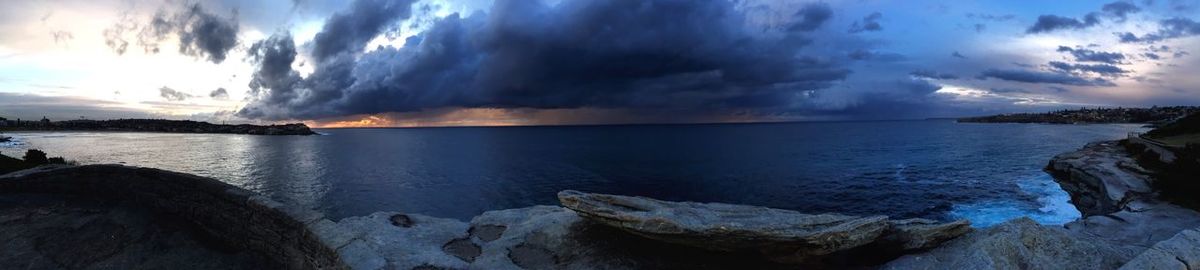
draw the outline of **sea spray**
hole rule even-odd
[[[1020,217],[1027,216],[1041,224],[1050,225],[1061,225],[1077,219],[1081,216],[1080,212],[1071,204],[1069,194],[1062,190],[1053,180],[1050,175],[1044,173],[1039,175],[1020,180],[1016,184],[1022,193],[1036,198],[1035,203],[1015,198],[998,199],[955,205],[949,213],[950,217],[956,219],[969,219],[975,227],[987,227]]]

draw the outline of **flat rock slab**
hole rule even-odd
[[[1195,229],[1191,229],[1180,232],[1171,238],[1158,243],[1123,266],[1119,269],[1126,270],[1149,269],[1200,269],[1200,230]]]
[[[943,224],[928,220],[891,221],[885,216],[862,217],[831,214],[806,214],[795,211],[763,207],[717,203],[671,202],[639,197],[585,193],[574,191],[563,191],[558,194],[561,203],[588,219],[654,240],[712,250],[740,252],[756,252],[778,262],[801,263],[823,256],[871,245],[899,245],[898,249],[907,250],[929,248],[970,231],[969,224],[965,221]]]
[[[1136,251],[1122,246],[1111,245],[1104,241],[1072,234],[1061,228],[1040,225],[1028,218],[1021,218],[974,232],[948,242],[937,248],[925,253],[904,256],[885,265],[884,269],[1115,269],[1133,257]]]
[[[720,252],[663,243],[641,237],[581,218],[576,212],[561,207],[549,206],[536,206],[525,208],[491,211],[476,217],[470,222],[437,218],[414,214],[383,212],[361,217],[346,218],[337,222],[325,221],[311,225],[315,233],[322,236],[322,241],[337,247],[342,260],[355,269],[653,269],[792,269],[796,266],[773,263],[752,254]],[[407,220],[395,225],[395,219]]]
[[[139,207],[66,195],[34,194],[10,194],[0,195],[0,260],[4,269],[171,269],[185,266],[189,269],[264,269],[272,267],[268,262],[247,253],[219,245],[192,232],[185,224],[158,216]]]

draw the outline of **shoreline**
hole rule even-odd
[[[814,215],[750,205],[661,201],[648,198],[568,192],[558,194],[563,206],[540,206],[488,211],[467,221],[395,212],[383,212],[332,220],[312,210],[291,207],[210,178],[153,169],[117,165],[45,166],[0,176],[0,198],[15,193],[67,193],[116,200],[137,200],[148,203],[155,212],[179,217],[212,231],[206,234],[271,234],[280,230],[312,237],[303,249],[320,254],[262,255],[282,265],[295,260],[270,257],[325,258],[288,267],[309,269],[318,264],[335,268],[367,269],[484,268],[488,269],[595,268],[627,269],[677,267],[706,268],[754,267],[767,269],[805,267],[877,267],[887,269],[974,268],[1009,268],[1013,267],[1101,269],[1178,263],[1159,258],[1180,252],[1177,247],[1200,244],[1187,238],[1200,224],[1200,213],[1154,199],[1144,172],[1115,141],[1094,142],[1074,151],[1061,154],[1049,161],[1046,170],[1071,197],[1071,202],[1084,216],[1063,225],[1040,225],[1025,217],[984,228],[970,228],[965,221],[893,220],[883,217],[859,217],[830,214]],[[791,224],[833,218],[838,225],[815,231],[795,231],[764,247],[761,233],[776,231],[765,226],[736,229],[721,224]],[[255,215],[265,210],[292,229],[265,227],[257,222],[236,226],[237,219],[222,218],[229,213]],[[189,214],[179,210],[221,204],[187,194],[198,191],[232,197],[235,204],[222,209]],[[255,244],[241,249],[264,254],[287,254],[277,248]],[[204,234],[208,238],[238,247],[237,241]],[[842,239],[814,246],[816,239]],[[806,237],[803,246],[789,242]],[[1075,255],[1061,259],[1062,251]],[[169,190],[171,195],[154,195]],[[758,239],[750,243],[737,239]]]
[[[53,122],[46,119],[39,121],[26,121],[14,120],[4,121],[0,126],[0,132],[43,131],[100,131],[133,132],[189,133],[234,134],[261,135],[314,135],[317,134],[304,124],[299,123],[276,125],[259,125],[241,124],[237,125],[215,124],[204,122],[181,120],[142,119],[94,120],[73,120]]]

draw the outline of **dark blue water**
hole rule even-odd
[[[1054,154],[1078,148],[1090,141],[1122,138],[1129,131],[1143,130],[1136,125],[964,124],[941,120],[920,121],[707,125],[380,129],[323,129],[324,136],[290,137],[202,134],[98,133],[8,133],[22,142],[0,150],[11,156],[27,148],[38,148],[85,163],[116,163],[163,168],[213,177],[292,203],[318,209],[335,218],[367,214],[377,211],[397,211],[466,219],[484,211],[556,203],[555,192],[566,189],[651,197],[669,200],[738,203],[776,207],[814,213],[829,212],[863,215],[873,214],[940,219],[968,218],[983,226],[1027,214],[1044,223],[1062,223],[1079,216],[1067,202],[1067,197],[1041,169]]]

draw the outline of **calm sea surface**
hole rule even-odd
[[[19,142],[0,145],[0,153],[17,157],[26,149],[35,148],[85,164],[114,163],[160,168],[207,176],[268,195],[280,201],[312,207],[334,218],[368,214],[377,211],[399,211],[466,220],[484,211],[556,203],[555,193],[565,189],[651,197],[663,199],[760,205],[813,213],[832,212],[940,219],[967,218],[982,227],[1026,214],[1046,224],[1062,223],[1078,217],[1067,196],[1041,169],[1054,154],[1079,148],[1089,141],[1122,138],[1127,132],[1144,130],[1137,125],[962,124],[946,120],[922,121],[789,123],[779,124],[384,129],[326,129],[323,136],[281,136],[84,132],[12,132]]]

